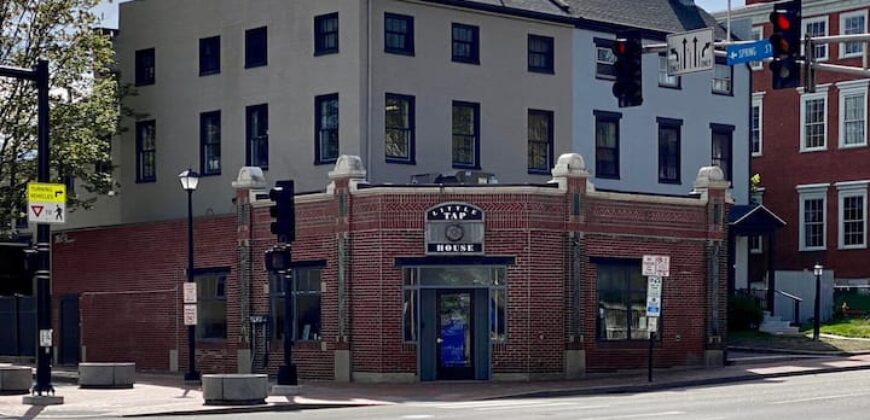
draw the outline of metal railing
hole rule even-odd
[[[783,291],[776,288],[775,293],[792,300],[793,304],[793,325],[800,325],[800,305],[803,299],[799,297]]]

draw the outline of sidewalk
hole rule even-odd
[[[237,413],[260,411],[299,410],[402,403],[407,402],[453,402],[514,397],[529,398],[608,393],[642,392],[663,389],[720,384],[756,380],[772,380],[779,377],[863,369],[870,369],[870,355],[858,355],[849,357],[819,357],[769,361],[759,360],[752,364],[741,364],[712,369],[656,370],[653,383],[647,383],[645,372],[589,375],[585,380],[569,381],[494,383],[468,382],[453,383],[441,382],[406,384],[343,384],[328,382],[304,382],[298,396],[292,398],[271,396],[263,406],[204,406],[199,387],[186,387],[179,376],[138,373],[136,388],[124,390],[82,390],[69,383],[55,382],[57,393],[65,398],[65,404],[59,406],[37,407],[22,405],[22,395],[0,396],[0,417],[47,418],[86,418],[174,414]]]

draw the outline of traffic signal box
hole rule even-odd
[[[640,36],[632,33],[617,39],[612,48],[613,53],[616,58],[615,66],[616,76],[616,80],[613,86],[613,94],[618,100],[620,108],[627,107],[639,106],[643,104],[642,83],[642,40]]]
[[[279,243],[289,243],[295,240],[295,219],[294,198],[295,194],[293,181],[277,181],[276,186],[271,189],[269,193],[269,198],[273,203],[270,209],[270,214],[273,219],[271,226],[271,233],[277,235]]]
[[[773,61],[769,64],[772,75],[772,89],[797,88],[800,84],[800,68],[797,62],[800,58],[801,38],[801,0],[793,0],[786,2],[774,4],[774,10],[769,16],[773,29],[769,38],[773,51]],[[808,50],[808,54],[813,53]]]

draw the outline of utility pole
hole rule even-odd
[[[50,225],[45,223],[38,223],[37,228],[35,281],[36,281],[37,319],[38,334],[36,383],[32,389],[32,397],[24,397],[24,403],[37,405],[62,404],[64,398],[54,396],[55,391],[51,382],[52,334],[50,251]],[[9,77],[33,81],[37,87],[38,123],[37,144],[38,166],[37,181],[45,184],[50,181],[49,160],[49,125],[49,75],[48,60],[40,59],[32,70],[0,65],[0,77]]]

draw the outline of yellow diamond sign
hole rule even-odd
[[[63,184],[39,183],[28,183],[28,221],[35,223],[52,223],[61,224],[65,222],[66,199],[66,186]]]

